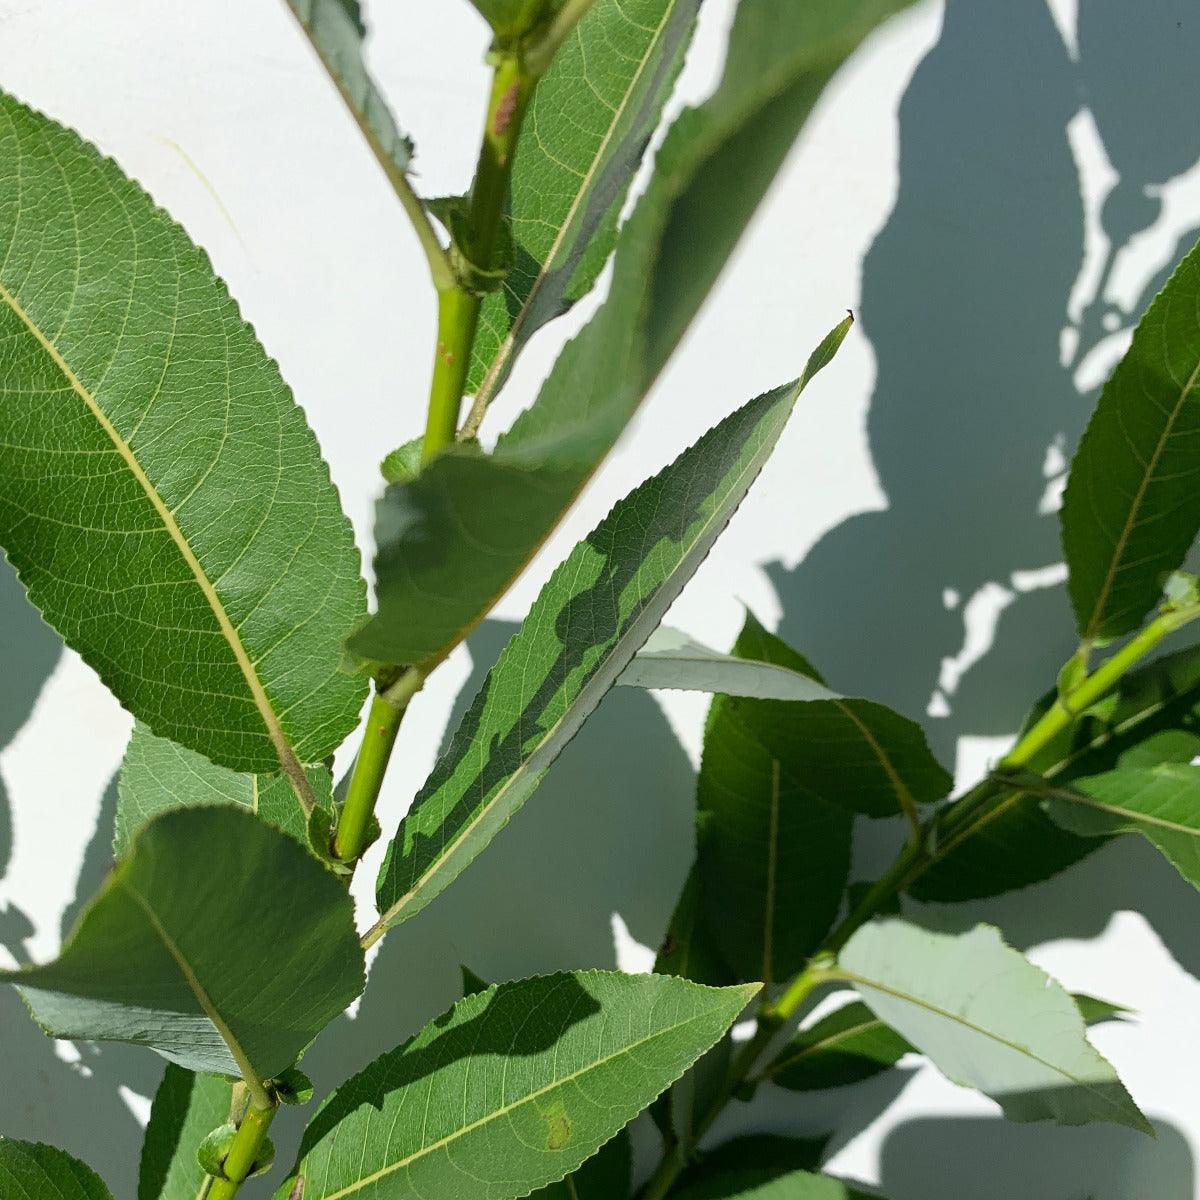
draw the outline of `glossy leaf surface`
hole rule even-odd
[[[1200,649],[1190,648],[1166,656],[1125,677],[1115,691],[1092,708],[1045,750],[1031,766],[1055,787],[1118,769],[1190,762],[1200,751]],[[1104,844],[1101,837],[1084,837],[1067,831],[1046,815],[1038,795],[1016,788],[976,832],[938,847],[938,862],[909,889],[917,899],[948,902],[991,896],[1051,878]],[[1027,728],[1054,698],[1045,696],[1026,721]]]
[[[48,1145],[17,1141],[0,1136],[0,1196],[13,1200],[112,1200],[111,1193],[97,1174],[90,1168],[63,1151]]]

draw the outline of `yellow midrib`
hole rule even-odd
[[[85,405],[107,436],[150,502],[165,529],[188,566],[241,670],[283,768],[298,789],[297,779],[306,781],[300,764],[282,729],[252,661],[217,592],[168,507],[141,465],[127,441],[121,436],[91,392],[78,377],[59,351],[4,283],[0,281],[0,297],[24,325]],[[305,795],[300,793],[301,802],[305,804]]]

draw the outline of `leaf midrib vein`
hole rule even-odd
[[[1122,1111],[1120,1106],[1113,1101],[1094,1085],[1063,1068],[1045,1059],[1031,1049],[976,1024],[960,1014],[954,1013],[918,996],[860,976],[838,965],[837,975],[849,983],[881,992],[903,1002],[909,1003],[930,1013],[962,1026],[983,1037],[1029,1058],[1077,1086],[1094,1095],[1106,1106],[1118,1112]]]
[[[22,323],[86,407],[110,441],[151,504],[165,531],[175,544],[208,604],[245,680],[284,770],[291,781],[306,812],[310,811],[315,802],[300,764],[279,723],[270,700],[224,604],[170,510],[128,443],[114,426],[92,393],[82,382],[59,350],[4,283],[0,280],[0,298]]]
[[[663,1027],[532,1092],[511,1103],[504,1105],[431,1143],[335,1192],[323,1196],[320,1200],[339,1200],[401,1169],[510,1113],[535,1102],[545,1095],[566,1086],[624,1056],[634,1053],[654,1040],[670,1035],[706,1018],[708,1014],[696,1014],[672,1025]]]
[[[1200,379],[1200,357],[1196,363],[1169,414],[1149,461],[1145,464],[1140,482],[1131,502],[1120,534],[1114,546],[1107,570],[1092,612],[1084,638],[1088,640],[1095,638],[1104,621],[1105,613],[1127,544],[1138,522],[1137,516],[1154,476],[1155,469],[1172,435],[1175,424],[1190,394]]]

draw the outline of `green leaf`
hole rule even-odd
[[[473,1200],[508,1200],[557,1181],[580,1166],[671,1083],[730,1027],[758,988],[709,989],[674,978],[587,971],[502,984],[463,999],[449,1012],[343,1085],[324,1103],[305,1133],[293,1178],[305,1176],[304,1200],[340,1200],[360,1194],[373,1200],[456,1200],[468,1193]],[[280,1198],[290,1195],[291,1180],[280,1188]]]
[[[699,983],[720,987],[735,982],[733,973],[716,948],[703,909],[698,871],[695,865],[689,872],[669,924],[667,934],[656,958],[654,969],[656,973],[674,975]]]
[[[695,641],[687,633],[662,625],[649,639],[617,681],[619,686],[648,689],[701,691],[726,695],[789,701],[807,701],[836,698],[810,666],[807,670],[749,657],[748,652],[724,654]]]
[[[376,888],[382,923],[390,925],[414,915],[455,879],[520,807],[653,630],[725,526],[771,452],[805,383],[830,359],[849,328],[845,320],[817,348],[801,381],[757,398],[727,418],[666,469],[631,492],[552,574],[522,627],[503,652],[390,845]]]
[[[114,828],[114,857],[126,855],[138,830],[158,813],[175,808],[208,805],[232,805],[246,809],[305,844],[307,837],[307,817],[289,780],[281,775],[257,775],[241,773],[217,765],[201,755],[164,738],[158,738],[142,725],[136,723],[119,774],[117,809]],[[332,776],[324,765],[305,769],[311,793],[320,807],[332,808]]]
[[[629,1134],[623,1130],[569,1177],[532,1194],[529,1200],[627,1200],[631,1192],[632,1155]]]
[[[778,1085],[792,1091],[809,1091],[840,1087],[865,1080],[894,1067],[905,1054],[914,1051],[912,1045],[878,1018],[862,1003],[854,1002],[846,1005],[799,1032],[771,1066],[767,1075]]]
[[[858,697],[807,703],[730,699],[729,709],[795,781],[803,781],[803,790],[809,797],[872,817],[889,817],[901,812],[905,796],[918,806],[946,797],[953,783],[950,775],[933,756],[920,725],[878,703]]]
[[[482,307],[467,387],[486,404],[503,385],[516,358],[536,332],[592,289],[616,242],[618,218],[627,191],[677,77],[691,39],[700,0],[597,0],[557,55],[536,89],[524,122],[513,169],[509,215],[515,244],[514,262],[502,289],[487,296]]]
[[[367,34],[359,0],[288,0],[289,6],[350,111],[381,166],[390,177],[406,175],[411,165],[414,150],[411,139],[399,131],[386,101],[369,74],[363,54],[363,43]]]
[[[1164,657],[1125,677],[1115,691],[1090,709],[1035,759],[1032,768],[1056,786],[1119,769],[1168,763],[1187,763],[1200,753],[1200,647],[1192,647]],[[992,896],[1053,877],[1104,844],[1101,838],[1078,836],[1061,827],[1043,811],[1039,795],[1016,788],[973,836],[936,848],[938,861],[908,890],[921,901],[951,902]],[[1053,692],[1041,700],[1024,724],[1027,729],[1056,698]]]
[[[698,1162],[684,1172],[680,1179],[680,1186],[713,1176],[719,1177],[742,1172],[748,1168],[772,1175],[784,1175],[799,1171],[817,1170],[830,1141],[828,1137],[796,1138],[770,1134],[752,1134],[736,1138],[700,1155]]]
[[[1181,565],[1200,528],[1200,489],[1197,484],[1200,443],[1200,258],[1200,245],[1185,257],[1135,329],[1131,346],[1106,385],[1073,461],[1061,512],[1063,543],[1069,571],[1069,589],[1081,634],[1086,640],[1115,638],[1135,630],[1160,599],[1168,576]]]
[[[379,612],[349,640],[350,650],[364,659],[397,663],[438,661],[472,629],[533,557],[620,434],[651,387],[722,269],[823,88],[839,65],[884,16],[905,6],[908,0],[848,0],[835,6],[798,4],[791,0],[742,0],[736,17],[725,76],[709,102],[680,116],[665,140],[646,193],[619,237],[608,298],[587,327],[562,353],[533,406],[522,415],[489,456],[452,447],[430,463],[415,482],[389,487],[377,509],[375,569]]]
[[[916,1052],[911,1044],[877,1017],[862,1003],[852,1002],[799,1031],[766,1072],[767,1077],[780,1086],[793,1091],[811,1091],[842,1087],[865,1080],[894,1067],[906,1053]],[[1086,1024],[1097,1024],[1117,1017],[1126,1011],[1121,1006],[1083,994],[1077,994],[1072,997]]]
[[[781,1173],[771,1168],[748,1165],[703,1178],[671,1194],[673,1200],[872,1200],[870,1194],[857,1190],[834,1178],[805,1171],[789,1171]]]
[[[0,1195],[13,1200],[112,1200],[111,1193],[97,1174],[90,1168],[63,1151],[48,1145],[23,1142],[0,1136]]]
[[[1073,786],[1050,790],[1043,805],[1051,818],[1065,830],[1084,837],[1107,836],[1137,831],[1158,848],[1184,878],[1200,889],[1200,768],[1186,764],[1163,763],[1153,767],[1120,770],[1079,780]]]
[[[837,915],[849,873],[853,816],[843,806],[809,787],[808,758],[801,744],[810,736],[811,704],[778,702],[780,713],[772,715],[773,750],[761,738],[757,711],[744,711],[733,701],[719,694],[710,708],[697,787],[697,806],[705,833],[698,847],[697,868],[705,919],[721,955],[744,978],[774,982],[791,977],[820,943]],[[745,625],[733,649],[733,659],[787,673],[828,697],[833,694],[802,672],[811,670],[806,661],[747,614]],[[823,706],[844,702],[820,701]]]
[[[1083,1017],[1070,995],[1041,970],[1004,943],[997,929],[981,925],[964,935],[935,934],[894,918],[869,923],[856,932],[839,955],[838,975],[853,985],[871,1010],[924,1054],[953,1082],[979,1090],[998,1102],[1008,1119],[1025,1122],[1052,1119],[1068,1125],[1104,1120],[1153,1133],[1108,1062],[1088,1043]]]
[[[139,187],[72,132],[0,94],[0,336],[6,348],[0,391],[0,539],[35,604],[140,721],[234,770],[286,771],[304,788],[300,764],[321,761],[353,729],[367,684],[340,672],[340,641],[360,617],[366,600],[351,529],[300,409],[205,257]]]
[[[515,38],[528,32],[563,5],[564,0],[469,0],[472,4],[492,27],[498,38],[505,40]]]
[[[360,993],[364,984],[363,954],[355,932],[352,902],[340,882],[292,839],[238,808],[177,809],[158,816],[140,831],[128,856],[120,862],[83,913],[59,957],[50,964],[0,972],[0,980],[17,984],[37,1020],[54,1037],[141,1043],[189,1070],[241,1075],[259,1083],[290,1065],[316,1034]]]
[[[208,1134],[229,1119],[231,1102],[231,1085],[225,1078],[212,1075],[198,1075],[173,1064],[168,1064],[154,1100],[144,1138],[139,1171],[137,1200],[195,1200],[205,1177],[197,1159],[197,1148]]]

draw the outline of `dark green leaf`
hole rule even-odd
[[[809,777],[793,770],[793,762],[807,766],[801,744],[809,735],[812,704],[779,702],[770,732],[777,745],[773,752],[759,735],[758,711],[744,711],[726,696],[717,696],[711,705],[697,786],[697,804],[705,834],[698,847],[697,869],[705,921],[722,956],[745,978],[774,982],[791,977],[818,946],[837,914],[849,875],[852,813],[808,787]],[[810,669],[804,659],[749,616],[732,652],[735,659],[771,664],[826,695],[832,694],[802,673]],[[779,746],[786,737],[796,744]]]
[[[530,31],[540,22],[563,5],[563,0],[469,0],[491,26],[500,39],[514,38]]]
[[[205,257],[139,187],[72,132],[0,94],[0,239],[7,247],[0,273],[0,334],[6,349],[0,400],[0,539],[36,605],[133,713],[152,729],[237,770],[269,772],[284,768],[304,787],[300,764],[321,761],[353,728],[367,685],[341,672],[340,642],[364,612],[365,592],[350,528],[303,414]]]
[[[230,1119],[231,1085],[225,1078],[212,1075],[199,1075],[169,1062],[155,1097],[144,1138],[139,1171],[137,1200],[195,1200],[205,1176],[197,1159],[197,1148],[207,1134]]]
[[[951,790],[952,776],[934,759],[920,725],[880,704],[866,699],[839,697],[806,703],[730,698],[728,709],[781,764],[784,772],[811,797],[872,817],[892,816],[902,811],[906,801],[915,806],[942,799]]]
[[[694,865],[688,875],[671,919],[666,936],[657,956],[654,969],[656,973],[674,975],[699,983],[715,986],[726,985],[735,981],[734,975],[716,948],[702,908],[700,886],[697,869]]]
[[[908,0],[849,0],[836,6],[796,4],[794,0],[743,0],[737,12],[726,72],[718,91],[703,107],[683,113],[666,139],[646,194],[620,236],[608,299],[582,333],[566,348],[538,397],[489,456],[453,448],[435,459],[412,484],[389,487],[378,509],[376,573],[379,613],[349,641],[351,650],[365,659],[403,663],[437,660],[470,631],[536,552],[613,444],[659,374],[735,246],[826,82],[873,26]]]
[[[532,1194],[529,1200],[626,1200],[630,1196],[632,1161],[630,1141],[626,1131],[622,1131],[569,1177]]]
[[[305,1134],[294,1176],[305,1177],[304,1200],[341,1200],[358,1195],[384,1200],[509,1200],[556,1181],[578,1168],[678,1077],[730,1027],[757,988],[708,989],[674,978],[589,971],[506,983],[461,1000],[448,1014],[341,1086],[320,1109]],[[279,1191],[281,1199],[291,1194],[291,1179]]]
[[[288,779],[280,775],[262,776],[240,773],[217,765],[201,755],[164,738],[158,738],[141,725],[136,724],[120,770],[114,837],[114,856],[119,858],[127,852],[138,829],[158,813],[174,808],[216,804],[233,805],[246,809],[304,843],[307,836],[307,818]],[[319,766],[305,769],[311,792],[317,804],[328,809],[332,806],[332,778],[327,767]]]
[[[516,256],[502,288],[484,300],[467,387],[485,405],[503,384],[514,361],[533,334],[591,290],[616,241],[618,216],[627,190],[673,86],[691,38],[700,0],[596,0],[539,84],[526,115],[513,168],[510,211]]]
[[[85,910],[58,959],[47,965],[0,972],[0,980],[17,983],[40,1024],[55,1037],[126,1041],[149,1046],[168,1059],[192,1070],[241,1075],[261,1082],[290,1065],[314,1036],[361,992],[364,982],[363,954],[355,932],[352,902],[338,880],[292,839],[244,811],[229,807],[170,810],[142,828],[132,847]]]
[[[631,492],[552,574],[523,625],[505,649],[391,843],[378,881],[377,900],[387,925],[413,916],[456,878],[525,801],[562,749],[602,699],[704,558],[768,458],[804,385],[832,356],[848,329],[848,319],[824,339],[800,381],[757,398],[727,418],[669,467]]]
[[[87,1166],[63,1151],[47,1145],[22,1142],[0,1137],[0,1195],[7,1200],[112,1200],[111,1193],[97,1174]]]
[[[1200,408],[1195,395],[1200,378],[1200,250],[1197,246],[1184,259],[1137,326],[1130,348],[1106,385],[1073,462],[1061,512],[1064,549],[1069,569],[1069,588],[1081,634],[1086,640],[1115,638],[1135,630],[1160,599],[1168,574],[1180,567],[1200,528]]]
[[[1021,1122],[1051,1119],[1070,1125],[1102,1120],[1153,1132],[1108,1062],[1088,1043],[1083,1017],[1071,996],[1046,974],[1004,943],[996,928],[981,925],[965,935],[935,934],[891,917],[862,926],[839,954],[838,975],[852,984],[875,1014],[922,1052],[953,1082],[976,1089],[998,1101],[1008,1119]]]
[[[404,175],[410,168],[413,152],[412,140],[399,131],[385,99],[369,75],[363,56],[363,43],[367,32],[358,0],[288,0],[288,4],[349,109],[381,166],[389,176]]]
[[[1200,648],[1189,648],[1162,658],[1125,677],[1116,690],[1092,708],[1041,753],[1031,766],[1056,786],[1119,769],[1163,763],[1187,763],[1200,753]],[[911,894],[922,901],[952,902],[995,895],[1050,878],[1104,844],[1099,837],[1081,837],[1062,828],[1047,816],[1037,795],[1015,789],[974,835],[938,848],[939,861],[910,888]],[[1053,692],[1042,699],[1024,725],[1028,728],[1054,700]]]
[[[750,1169],[781,1175],[786,1175],[793,1171],[816,1171],[829,1143],[829,1138],[783,1138],[777,1134],[757,1133],[734,1139],[703,1153],[697,1164],[684,1172],[679,1182],[685,1184],[712,1175],[722,1176]]]
[[[1081,836],[1108,836],[1128,832],[1139,832],[1160,850],[1184,878],[1200,889],[1200,768],[1188,764],[1164,763],[1148,768],[1128,768],[1079,780],[1072,786],[1049,790],[1043,805],[1051,818],[1066,830]]]
[[[864,1080],[891,1068],[906,1054],[914,1050],[907,1040],[884,1024],[863,1004],[855,1002],[844,1006],[799,1032],[771,1066],[768,1073],[772,1081],[789,1090],[806,1091],[840,1087]]]

